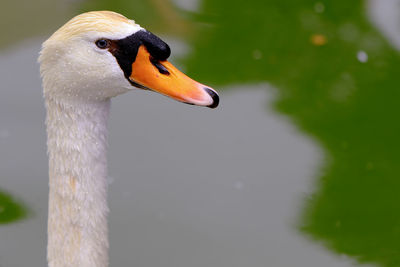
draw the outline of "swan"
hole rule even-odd
[[[75,16],[43,43],[39,58],[46,112],[46,123],[49,166],[49,192],[47,260],[50,267],[103,267],[108,266],[108,244],[107,215],[108,211],[107,198],[107,161],[106,157],[107,123],[111,98],[135,89],[151,90],[185,103],[213,108],[217,107],[219,100],[218,94],[212,88],[196,82],[176,69],[167,59],[170,55],[170,47],[158,37],[124,16],[110,11],[92,11]]]

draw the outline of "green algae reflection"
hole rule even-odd
[[[325,148],[327,160],[322,169],[322,177],[318,178],[317,191],[307,202],[300,228],[314,238],[321,240],[329,247],[338,252],[354,256],[362,262],[373,262],[386,266],[400,266],[400,213],[398,207],[400,200],[400,126],[398,122],[400,91],[400,56],[370,24],[366,18],[364,2],[329,0],[324,1],[240,0],[229,0],[223,1],[203,0],[204,16],[198,16],[202,23],[208,23],[210,27],[204,28],[193,42],[194,52],[188,62],[189,73],[200,80],[219,85],[268,81],[278,88],[280,96],[276,104],[278,110],[290,116],[297,125],[316,139]]]
[[[8,224],[26,217],[26,211],[24,207],[20,204],[15,201],[11,196],[3,192],[0,192],[0,224]]]

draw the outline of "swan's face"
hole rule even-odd
[[[121,15],[107,11],[83,13],[68,22],[51,36],[43,45],[39,60],[41,64],[41,74],[43,78],[45,96],[60,99],[80,99],[101,100],[109,98],[136,88],[152,90],[186,103],[212,107],[216,107],[218,103],[218,96],[214,90],[191,79],[179,71],[166,60],[170,54],[170,50],[167,44],[157,37]]]

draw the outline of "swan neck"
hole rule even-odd
[[[48,139],[49,171],[49,206],[48,229],[48,262],[50,267],[82,266],[87,267],[108,267],[107,192],[107,161],[106,157],[107,135],[107,122],[110,106],[110,100],[89,102],[63,101],[47,97],[45,98],[47,113],[46,123]]]

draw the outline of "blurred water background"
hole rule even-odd
[[[400,266],[400,214],[397,207],[400,200],[399,126],[396,122],[399,115],[399,96],[400,0],[345,1],[219,0],[99,0],[77,1],[23,0],[3,3],[0,13],[1,34],[0,39],[0,224],[0,267],[46,266],[47,199],[48,183],[43,104],[37,58],[41,43],[72,16],[88,10],[112,10],[122,13],[163,38],[172,48],[171,60],[195,79],[210,85],[221,92],[221,104],[216,111],[183,105],[158,95],[138,90],[113,99],[110,122],[109,179],[111,266],[171,267],[316,266]]]

